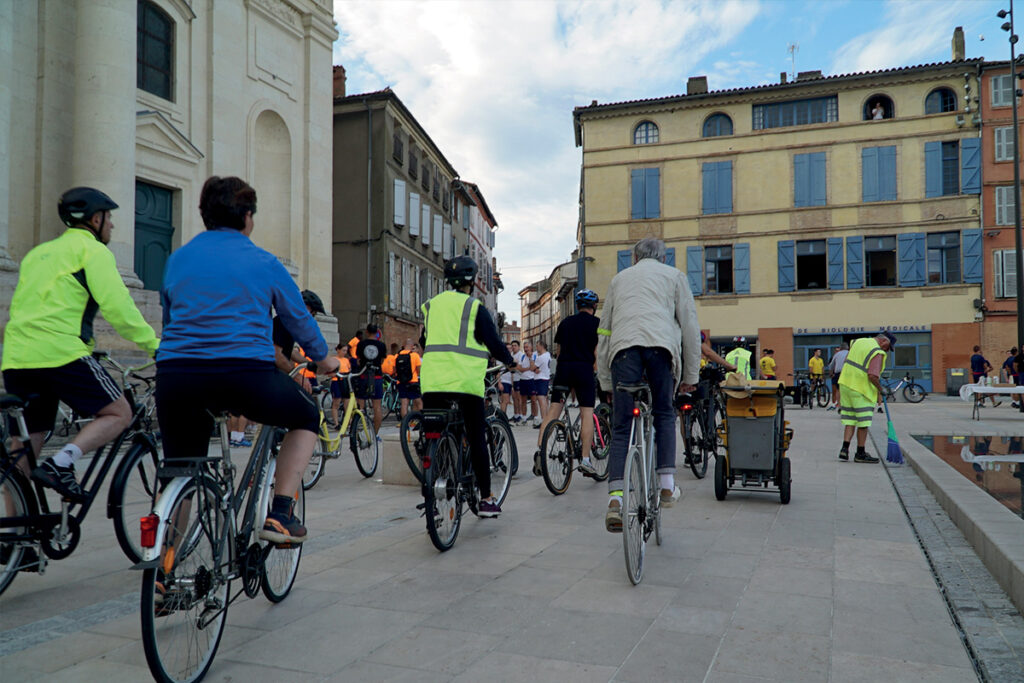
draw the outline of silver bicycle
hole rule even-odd
[[[632,584],[637,585],[642,580],[646,543],[653,532],[657,544],[661,546],[660,490],[656,480],[653,417],[650,388],[647,383],[625,384],[616,385],[616,390],[630,394],[634,401],[633,416],[625,465],[622,498],[622,515],[624,551],[627,574]]]

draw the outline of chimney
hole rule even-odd
[[[341,65],[335,65],[333,68],[333,97],[338,98],[342,98],[346,96],[346,73],[344,67]]]
[[[961,26],[957,26],[953,32],[952,43],[952,61],[961,61],[965,59],[965,42],[963,29]]]
[[[784,72],[780,72],[780,84],[786,84],[787,82],[787,72],[783,71]]]
[[[819,70],[812,70],[810,71],[798,72],[796,79],[796,81],[802,81],[815,79],[822,78],[822,72]]]
[[[689,77],[687,83],[687,89],[686,94],[689,95],[708,94],[708,85],[706,76],[696,76],[694,77]]]

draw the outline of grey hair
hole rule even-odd
[[[638,262],[643,259],[648,258],[653,258],[662,263],[665,261],[666,251],[665,243],[661,239],[653,238],[644,238],[637,242],[633,249],[634,261]]]

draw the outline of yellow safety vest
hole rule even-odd
[[[486,347],[475,339],[473,330],[480,301],[461,292],[447,291],[432,298],[421,306],[424,317],[426,344],[420,369],[420,385],[422,393],[451,392],[483,397],[488,354]]]
[[[869,365],[874,357],[878,355],[882,356],[881,372],[885,370],[886,354],[881,348],[874,337],[857,339],[853,342],[839,378],[839,384],[846,386],[860,393],[872,401],[878,401],[877,388],[869,381],[867,372]]]
[[[725,358],[728,362],[737,368],[737,372],[741,374],[747,379],[751,379],[750,362],[751,352],[745,349],[737,348],[729,352]]]

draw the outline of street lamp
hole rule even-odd
[[[1001,26],[1002,30],[1009,32],[1009,40],[1011,52],[1010,68],[1012,96],[1014,178],[1014,222],[1017,318],[1017,347],[1020,352],[1024,352],[1024,254],[1022,252],[1021,217],[1021,192],[1019,144],[1018,98],[1022,95],[1017,82],[1015,47],[1019,37],[1013,31],[1013,1],[1010,0],[1010,10],[999,10],[997,15],[1001,20],[1009,16],[1009,20]],[[1024,400],[1019,407],[1024,413]]]

